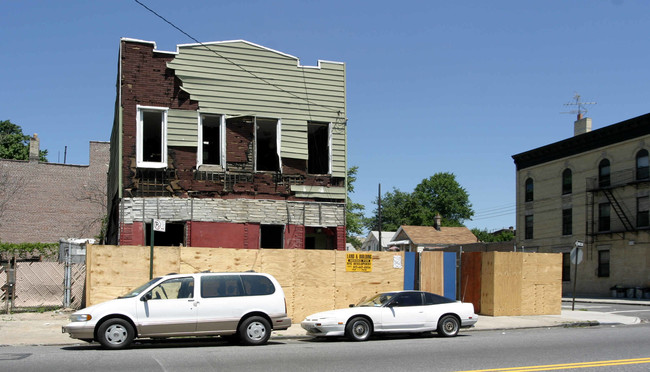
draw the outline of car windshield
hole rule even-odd
[[[161,279],[162,278],[158,277],[152,279],[148,282],[140,286],[124,295],[117,297],[120,298],[129,298],[134,297],[138,295],[153,284]]]
[[[380,307],[384,305],[390,301],[397,293],[382,293],[374,296],[369,299],[360,301],[356,306],[363,307]]]

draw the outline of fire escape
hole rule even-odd
[[[623,234],[641,229],[648,229],[648,211],[644,208],[637,208],[637,189],[649,189],[650,181],[647,168],[629,169],[586,179],[586,224],[588,243],[593,243],[598,234]],[[613,215],[609,215],[611,209]]]

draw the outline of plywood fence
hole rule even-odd
[[[362,297],[385,291],[402,290],[404,283],[404,269],[394,263],[394,257],[399,256],[398,261],[404,263],[404,254],[399,252],[372,252],[372,272],[346,272],[346,252],[325,250],[281,250],[179,247],[154,247],[154,277],[170,273],[194,273],[208,270],[214,272],[238,272],[252,270],[271,274],[279,281],[285,293],[289,315],[295,323],[303,320],[305,316],[315,312],[344,307],[359,301]],[[87,287],[86,297],[88,306],[112,299],[129,291],[149,280],[150,260],[150,248],[143,246],[111,246],[89,245],[87,249]]]
[[[561,254],[555,253],[487,252],[482,254],[480,283],[481,289],[481,314],[495,316],[544,315],[561,314],[561,298],[562,282],[561,278],[562,262]]]

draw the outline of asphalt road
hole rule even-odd
[[[576,363],[591,363],[579,367],[600,371],[647,371],[650,367],[650,323],[631,326],[612,326],[529,329],[506,331],[484,331],[465,333],[455,338],[446,339],[437,336],[419,337],[406,336],[376,339],[362,343],[350,342],[342,339],[328,340],[288,340],[258,347],[238,346],[219,341],[189,342],[148,342],[136,344],[132,349],[118,351],[102,350],[97,345],[9,347],[0,348],[0,371],[110,371],[118,370],[157,371],[331,371],[354,370],[379,371],[461,371],[489,369],[538,370],[566,370],[576,368]]]

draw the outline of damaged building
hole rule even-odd
[[[111,141],[111,155],[108,179],[108,244],[131,245],[149,245],[152,220],[166,220],[165,232],[154,232],[155,245],[236,248],[345,249],[345,213],[347,160],[345,63],[320,61],[317,66],[302,66],[296,57],[245,41],[233,41],[178,45],[176,52],[158,51],[154,42],[122,38],[120,42],[116,106]]]

